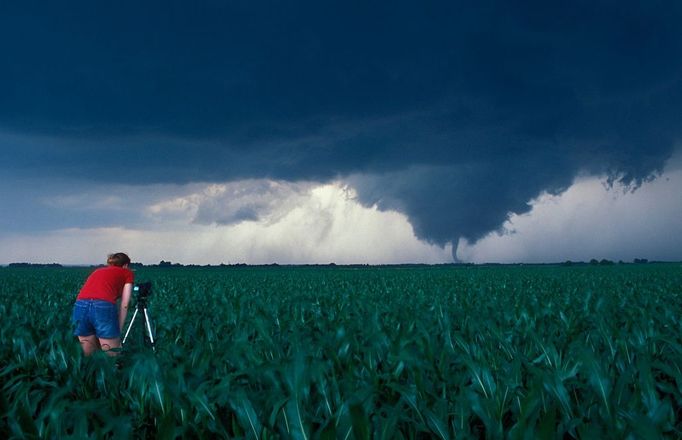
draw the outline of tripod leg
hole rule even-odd
[[[138,311],[138,309],[135,309],[135,311],[132,317],[127,330],[123,339],[122,343],[123,345],[126,341],[129,333],[131,329],[137,315]]]
[[[145,322],[148,333],[149,338],[152,346],[152,348],[155,352],[155,344],[151,329],[149,317],[147,312],[147,308],[144,308],[143,310],[145,318]]]

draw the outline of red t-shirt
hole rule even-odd
[[[111,265],[102,268],[96,269],[88,278],[79,293],[77,300],[88,299],[93,299],[104,300],[115,304],[117,299],[121,296],[123,288],[125,284],[134,282],[134,273],[129,269]]]

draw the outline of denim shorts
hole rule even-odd
[[[74,307],[72,321],[74,325],[74,335],[79,336],[90,336],[95,335],[99,338],[111,339],[120,337],[120,329],[118,319],[118,309],[116,305],[107,301],[101,300],[89,300],[77,300]]]

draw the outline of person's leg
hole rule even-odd
[[[113,356],[117,356],[121,347],[121,341],[120,336],[116,338],[99,338],[98,340],[102,350],[108,354],[106,355]]]
[[[100,349],[100,344],[97,337],[94,335],[89,336],[78,336],[81,345],[85,356],[90,356],[94,352]]]
[[[118,310],[116,304],[105,302],[107,301],[98,301],[95,306],[95,328],[97,337],[102,350],[111,356],[118,356],[121,346],[120,331],[118,319]]]
[[[99,343],[95,333],[95,329],[92,324],[91,320],[92,308],[91,302],[86,300],[80,300],[75,303],[72,317],[72,321],[74,330],[74,336],[77,336],[81,345],[84,355],[89,356],[94,352],[100,349]]]

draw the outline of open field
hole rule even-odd
[[[135,335],[117,364],[104,356],[82,359],[79,345],[71,335],[70,316],[76,293],[89,272],[89,268],[0,269],[0,436],[83,437],[205,436],[259,438],[653,438],[682,436],[682,269],[679,263],[605,266],[395,267],[274,267],[137,269],[137,280],[155,283],[150,308],[158,341],[155,355]]]

